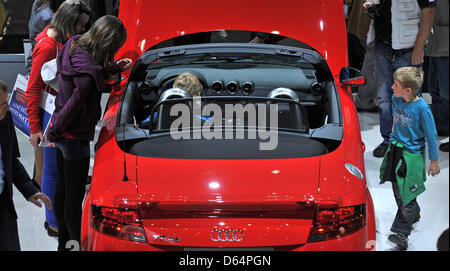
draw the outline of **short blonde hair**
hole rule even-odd
[[[203,88],[201,83],[197,76],[193,74],[188,72],[185,72],[177,76],[173,84],[173,87],[182,89],[188,92],[189,95],[194,97],[200,95]]]
[[[409,88],[412,90],[412,94],[417,95],[423,83],[424,78],[424,74],[422,70],[418,68],[414,67],[404,67],[397,69],[394,73],[393,78],[399,82],[403,88]]]

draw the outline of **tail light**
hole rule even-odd
[[[312,227],[309,235],[308,242],[324,241],[332,239],[337,239],[355,232],[364,227],[366,223],[365,205],[357,205],[359,206],[337,208],[329,209],[317,210],[314,219]]]
[[[141,219],[138,211],[133,209],[115,208],[105,207],[92,205],[92,214],[91,219],[92,227],[99,232],[120,239],[135,242],[142,242],[146,244],[147,240]]]

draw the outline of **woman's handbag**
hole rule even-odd
[[[44,63],[44,64],[41,69],[41,76],[45,84],[49,85],[50,86],[57,91],[58,91],[57,68],[56,59],[56,58]]]
[[[41,69],[41,76],[45,84],[49,85],[51,87],[58,92],[57,68],[56,58],[51,60],[44,63]],[[58,54],[58,46],[56,46],[57,50],[56,57]]]

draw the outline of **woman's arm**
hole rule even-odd
[[[30,141],[33,146],[37,146],[38,142],[38,138],[42,140],[42,129],[39,115],[41,98],[42,92],[46,85],[44,83],[41,77],[40,72],[42,67],[44,63],[56,57],[56,46],[48,47],[47,44],[43,43],[42,44],[38,43],[35,47],[33,54],[33,59],[31,72],[29,78],[28,84],[26,92],[27,109],[28,119],[30,126]]]
[[[429,160],[438,160],[439,156],[438,152],[437,137],[436,127],[435,125],[433,116],[428,106],[427,108],[423,109],[421,113],[421,126],[423,130],[427,144],[428,144]]]

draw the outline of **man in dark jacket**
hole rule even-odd
[[[51,206],[51,200],[44,194],[39,192],[32,182],[29,176],[18,158],[20,155],[14,126],[11,114],[9,110],[7,86],[0,79],[0,154],[1,158],[0,163],[0,251],[19,251],[20,247],[17,223],[17,214],[14,207],[13,198],[13,190],[12,185],[13,183],[26,199],[39,207],[43,205],[37,200],[41,200],[50,210]]]

